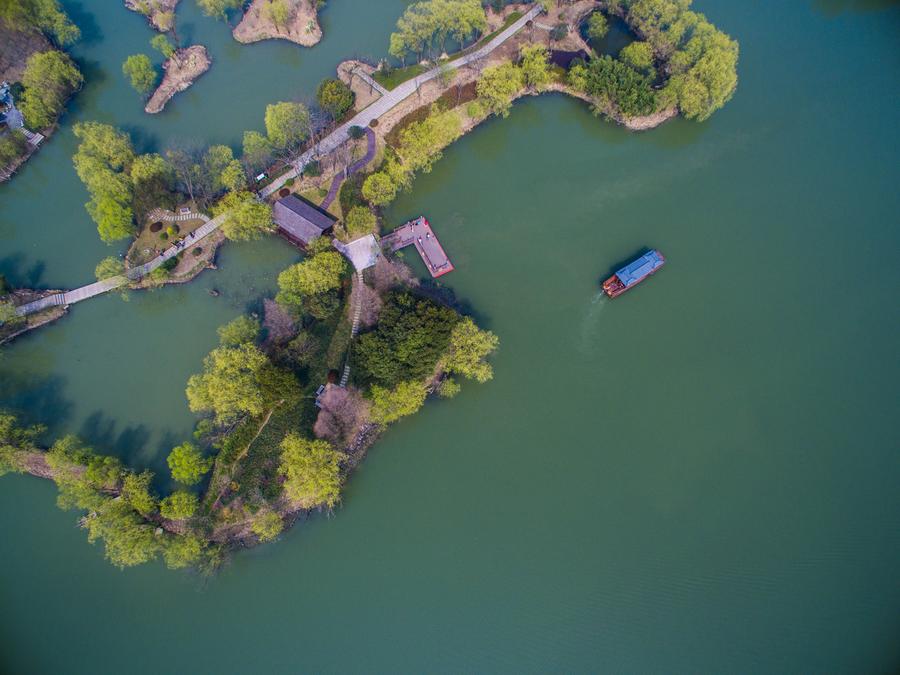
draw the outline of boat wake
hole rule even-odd
[[[594,353],[597,347],[597,339],[596,330],[598,323],[600,314],[608,301],[608,297],[601,289],[592,297],[585,313],[581,328],[579,347],[579,351],[585,354],[590,354]]]

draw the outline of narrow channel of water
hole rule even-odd
[[[457,269],[443,280],[502,341],[491,384],[467,386],[455,400],[435,402],[385,435],[351,482],[335,518],[316,518],[270,545],[240,555],[209,583],[153,566],[118,572],[55,505],[53,487],[35,479],[7,476],[0,481],[2,670],[13,672],[387,671],[838,672],[888,672],[898,667],[900,532],[895,295],[900,275],[891,255],[900,245],[896,164],[900,9],[863,2],[751,3],[698,1],[697,9],[741,40],[740,89],[731,104],[703,126],[678,120],[648,134],[630,134],[593,118],[582,104],[556,96],[527,101],[459,142],[386,215],[394,222],[425,212]],[[190,430],[183,385],[215,340],[215,327],[256,302],[296,254],[278,240],[224,248],[219,268],[187,286],[76,305],[66,319],[2,350],[0,402],[62,431],[80,432],[132,462],[161,470],[167,444]],[[106,252],[80,208],[86,198],[70,167],[69,124],[13,183],[0,188],[1,268],[52,285],[81,283]],[[89,90],[72,119],[99,117],[141,130],[155,144],[181,133],[233,143],[245,127],[261,124],[264,102],[281,97],[282,79],[210,77],[171,108],[178,120],[148,120],[116,93],[119,61],[150,33],[119,9],[102,18],[99,1],[86,3],[104,37],[81,48],[106,78]],[[186,15],[211,40],[216,61],[253,74],[276,64],[274,53],[299,61],[296,89],[310,88],[349,50],[337,37],[352,35],[361,49],[381,49],[403,4],[334,0],[325,12],[327,39],[315,49],[231,46],[223,27]],[[647,245],[662,250],[669,262],[652,280],[613,302],[598,297],[598,280]],[[234,97],[235,115],[218,106],[240,85],[264,100]]]

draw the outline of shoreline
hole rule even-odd
[[[280,26],[263,13],[268,0],[253,0],[238,24],[232,31],[233,38],[244,45],[270,39],[283,39],[305,47],[312,47],[320,41],[323,35],[318,19],[318,11],[316,0],[289,0],[294,5],[290,9],[290,15],[285,26]]]
[[[165,72],[164,77],[148,101],[144,109],[147,114],[156,114],[162,112],[169,101],[177,94],[190,88],[198,78],[208,71],[212,62],[204,45],[193,45],[186,48],[178,49],[162,66]]]

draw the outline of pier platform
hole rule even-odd
[[[437,278],[454,270],[453,266],[433,231],[428,221],[423,215],[399,227],[390,234],[382,238],[382,246],[394,252],[409,245],[414,245],[433,278]]]

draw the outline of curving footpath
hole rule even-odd
[[[337,196],[340,187],[344,180],[361,170],[370,162],[374,159],[376,152],[376,137],[374,131],[370,128],[366,128],[367,142],[367,151],[365,156],[334,176],[328,194],[320,205],[320,209],[327,210],[334,201]]]
[[[438,77],[441,71],[442,64],[399,85],[381,97],[294,160],[294,168],[280,177],[260,191],[259,195],[264,198],[274,193],[282,187],[287,180],[298,177],[304,168],[314,157],[330,153],[349,139],[349,130],[353,125],[368,129],[371,122],[385,114],[418,90],[423,84]],[[538,4],[482,47],[451,62],[454,68],[464,67],[470,63],[483,59],[517,33],[531,20],[543,11],[542,5]]]
[[[190,213],[177,215],[169,211],[157,210],[150,213],[150,219],[172,222],[196,219],[203,220],[205,224],[193,231],[194,236],[177,243],[147,263],[128,270],[125,275],[116,276],[65,292],[52,295],[17,307],[17,314],[22,316],[40,311],[53,306],[66,306],[108,292],[145,276],[168,260],[176,256],[186,249],[188,243],[198,242],[216,230],[222,223],[224,216],[212,219],[201,213]]]

